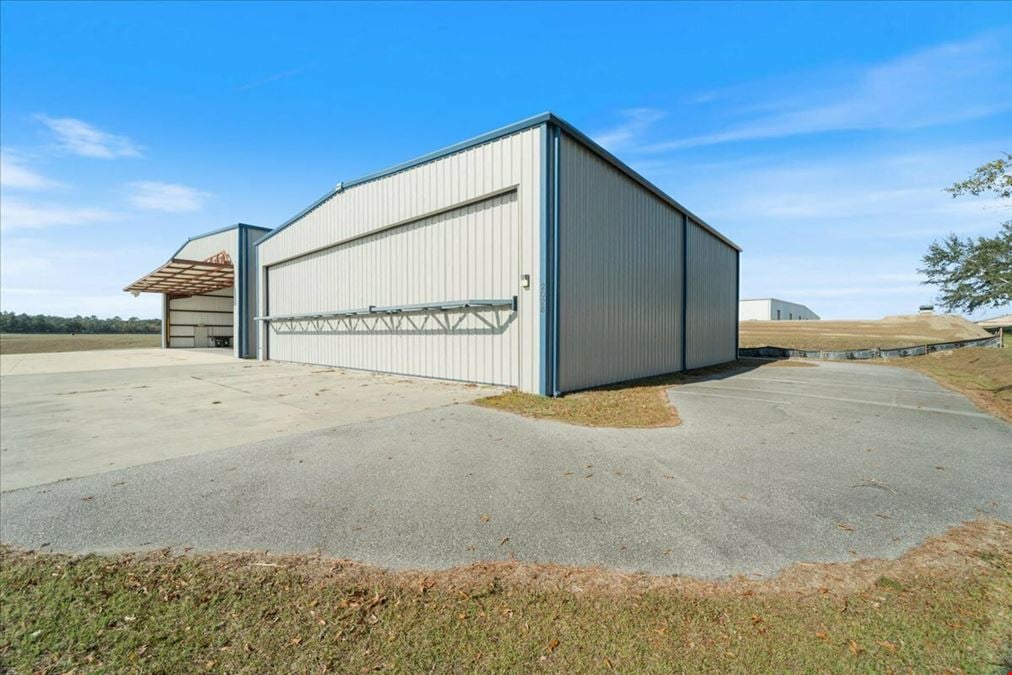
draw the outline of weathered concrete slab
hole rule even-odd
[[[0,489],[8,490],[170,459],[313,429],[322,429],[463,402],[496,390],[451,383],[272,362],[240,361],[219,350],[113,350],[3,356],[2,396],[0,400]]]

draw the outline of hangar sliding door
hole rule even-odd
[[[266,357],[271,359],[512,386],[519,385],[520,326],[514,298],[520,295],[520,241],[517,191],[513,190],[475,203],[369,234],[266,268],[266,313],[272,318],[267,329]],[[459,307],[468,300],[514,301],[513,305],[500,302]],[[429,309],[441,305],[448,309]]]

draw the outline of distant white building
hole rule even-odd
[[[1005,332],[1012,331],[1012,313],[1000,316],[992,317],[988,319],[977,321],[977,325],[991,332],[997,332],[999,328],[1005,329]]]
[[[817,320],[821,318],[806,306],[773,298],[764,298],[760,299],[747,299],[739,301],[739,321],[760,320]]]

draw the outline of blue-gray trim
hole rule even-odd
[[[540,204],[541,208],[539,230],[540,253],[538,294],[539,320],[539,370],[538,393],[545,396],[549,395],[548,366],[549,343],[548,322],[549,236],[549,195],[550,191],[549,134],[549,127],[546,123],[541,130],[541,177]]]
[[[688,370],[687,355],[687,320],[688,314],[687,310],[688,294],[688,249],[687,245],[688,241],[689,218],[684,214],[680,214],[682,223],[683,234],[682,241],[682,280],[681,315],[681,349],[682,371]]]
[[[736,281],[734,310],[735,338],[735,359],[737,360],[739,356],[740,344],[740,281],[740,250],[736,254]]]
[[[552,351],[552,395],[557,397],[561,393],[559,383],[559,305],[560,283],[560,209],[561,196],[560,185],[561,163],[560,159],[561,151],[561,132],[556,126],[553,130],[552,175],[552,276],[552,300],[551,304],[552,312]]]
[[[191,242],[206,237],[222,233],[237,228],[248,228],[262,231],[266,233],[270,232],[270,228],[266,228],[242,223],[238,223],[227,226],[197,235],[188,238],[170,257],[170,259],[175,257]]]
[[[259,250],[254,246],[253,256],[254,260],[253,278],[254,282],[254,314],[259,315],[260,296],[259,291],[260,277]],[[260,326],[254,322],[252,328],[254,332],[253,347],[253,358],[259,359],[260,355],[260,343],[261,335]]]
[[[355,186],[380,179],[406,170],[524,130],[542,125],[552,125],[561,129],[670,205],[684,214],[693,218],[701,226],[726,244],[737,250],[742,250],[735,243],[720,233],[601,146],[567,122],[551,112],[545,112],[517,122],[383,170],[349,181],[341,183],[258,241],[258,246],[320,206],[336,194]]]
[[[247,350],[245,338],[246,332],[246,297],[248,280],[246,254],[247,247],[248,231],[246,227],[240,226],[238,230],[238,240],[237,244],[238,252],[237,268],[235,272],[235,281],[234,292],[237,296],[236,300],[238,311],[236,331],[238,339],[236,353],[239,358],[246,358]]]

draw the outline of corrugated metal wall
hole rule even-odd
[[[180,318],[178,325],[174,310],[169,318],[170,332],[170,347],[195,347],[193,338],[195,327],[181,325],[188,324],[204,323],[208,325],[230,323],[226,333],[224,326],[218,325],[208,329],[209,335],[227,335],[233,337],[233,353],[238,356],[239,346],[235,338],[236,333],[235,328],[238,324],[239,310],[233,287],[213,292],[213,299],[206,296],[192,296],[192,298],[177,298],[170,301],[172,310],[179,308],[188,310],[209,308],[219,312],[226,309],[231,313],[231,317],[226,317],[222,314],[204,316],[187,312],[187,318]],[[239,244],[238,227],[221,232],[189,240],[174,256],[176,258],[202,261],[223,251],[227,253],[235,266],[239,257]],[[228,298],[227,308],[224,304],[224,297]],[[207,345],[196,345],[202,347]]]
[[[209,336],[233,336],[233,307],[234,301],[232,288],[227,288],[204,295],[175,298],[170,298],[168,302],[169,320],[168,319],[169,339],[168,348],[178,348],[207,347],[207,344],[195,344],[195,336],[198,326],[206,326]]]
[[[768,299],[750,299],[739,301],[739,321],[762,320],[769,320],[771,317],[771,301]]]
[[[781,300],[773,298],[768,301],[769,306],[767,319],[774,320],[818,320],[820,317],[806,306],[796,303]],[[776,314],[779,309],[780,315]]]
[[[690,220],[687,234],[688,250],[686,325],[686,367],[690,369],[736,360],[738,307],[737,288],[738,280],[736,251]]]
[[[566,391],[682,369],[681,343],[683,215],[577,141],[563,133],[560,157],[560,216],[559,363],[558,388]]]
[[[237,244],[238,240],[237,229],[230,229],[222,232],[189,240],[174,257],[184,259],[201,261],[222,251],[226,251],[234,262],[238,259],[238,249]]]
[[[491,313],[466,313],[466,331],[494,331],[467,335],[435,331],[414,335],[378,325],[349,332],[321,330],[306,321],[283,335],[281,327],[261,328],[261,357],[461,379],[514,384],[528,391],[536,391],[540,361],[538,338],[540,241],[539,236],[542,127],[529,129],[366,183],[355,185],[332,197],[258,247],[260,269],[260,316],[346,309],[367,305],[463,300],[491,293],[504,297],[518,295],[519,311],[505,329],[490,328],[477,318]],[[520,274],[531,274],[531,290],[520,289]],[[450,297],[422,297],[438,291]]]
[[[242,247],[243,254],[236,263],[235,273],[237,286],[241,289],[242,302],[236,301],[236,316],[242,316],[243,327],[242,331],[244,344],[235,344],[236,355],[245,358],[257,358],[257,323],[255,319],[257,308],[257,289],[256,242],[270,231],[265,228],[249,227],[243,226],[243,234],[239,239],[238,245]]]
[[[257,300],[255,253],[255,243],[270,230],[242,224],[224,231],[191,239],[173,257],[194,260],[204,260],[223,251],[227,253],[232,261],[236,283],[242,290],[241,295],[233,289],[226,289],[225,293],[233,298],[232,319],[233,331],[225,333],[219,326],[210,335],[229,335],[233,337],[233,353],[238,356],[256,356],[256,324],[254,320]],[[184,340],[177,340],[173,346],[191,346]]]
[[[511,192],[269,268],[269,303],[273,316],[445,301],[510,298],[519,294],[518,203],[516,190]],[[354,368],[515,386],[519,383],[519,328],[512,307],[374,317],[361,317],[271,324],[271,358]]]

